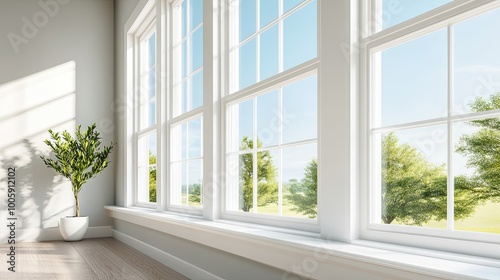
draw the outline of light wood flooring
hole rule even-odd
[[[77,279],[172,279],[189,279],[184,276],[125,244],[113,238],[102,238],[98,239],[87,239],[77,242],[66,242],[60,241],[16,244],[16,262],[15,273],[8,271],[9,264],[6,262],[10,244],[0,244],[0,261],[0,279],[41,279],[45,280],[56,279],[72,280]]]

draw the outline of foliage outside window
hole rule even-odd
[[[499,23],[500,9],[494,10],[460,20],[402,42],[388,41],[370,51],[372,68],[371,125],[369,129],[372,165],[371,175],[372,201],[372,223],[424,227],[422,228],[500,234],[500,198],[499,194],[500,156],[500,95],[499,79],[500,57],[497,50],[500,46],[500,40],[490,35],[495,33],[491,26]]]

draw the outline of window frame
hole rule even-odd
[[[380,193],[373,189],[376,175],[371,170],[376,170],[373,143],[370,135],[386,131],[400,131],[407,128],[440,124],[450,126],[460,120],[464,121],[494,115],[499,116],[500,112],[484,112],[461,115],[448,113],[445,117],[377,128],[373,128],[373,106],[377,106],[374,96],[378,89],[376,68],[381,61],[375,57],[376,53],[421,37],[441,29],[447,29],[448,67],[447,111],[451,112],[450,102],[453,92],[453,77],[449,77],[453,70],[453,48],[452,44],[453,36],[451,31],[453,25],[496,8],[500,7],[500,3],[492,1],[454,1],[384,30],[376,30],[367,20],[377,23],[372,17],[373,7],[368,3],[364,5],[364,21],[362,25],[371,32],[362,39],[361,50],[361,100],[360,104],[361,124],[360,161],[361,165],[360,216],[360,239],[392,244],[404,245],[487,257],[500,258],[500,243],[497,235],[478,232],[454,231],[407,226],[387,225],[372,222],[377,214],[376,209],[380,199]],[[451,158],[450,150],[452,146],[451,128],[446,131],[447,139],[448,163]]]
[[[200,107],[188,110],[175,116],[174,112],[176,88],[184,82],[198,73],[203,70],[203,100],[206,92],[209,97],[212,92],[207,90],[206,84],[208,79],[212,79],[212,75],[207,75],[204,70],[207,56],[210,57],[211,48],[206,48],[205,45],[209,45],[213,41],[205,37],[205,22],[207,14],[204,1],[203,16],[201,24],[201,28],[203,28],[204,41],[202,66],[197,69],[192,69],[192,73],[187,73],[186,77],[182,78],[181,63],[182,56],[179,56],[182,48],[182,42],[190,39],[182,37],[182,23],[176,28],[176,23],[181,22],[182,4],[185,0],[171,0],[166,5],[168,17],[166,21],[168,26],[166,30],[169,39],[167,43],[166,54],[163,54],[170,59],[165,67],[168,69],[168,78],[171,82],[169,83],[165,94],[167,96],[169,107],[167,121],[166,125],[168,144],[167,143],[168,154],[166,162],[166,181],[165,194],[162,198],[164,201],[165,206],[162,210],[198,216],[204,216],[206,211],[204,206],[198,207],[179,205],[172,203],[172,196],[173,190],[172,183],[174,179],[171,172],[172,164],[175,162],[192,160],[193,159],[179,160],[173,160],[172,151],[175,142],[173,138],[176,134],[171,131],[176,127],[195,119],[202,118],[201,133],[201,146],[202,153],[200,158],[202,161],[202,185],[201,200],[204,201],[205,193],[206,175],[205,170],[206,166],[204,158],[205,145],[204,140],[205,123],[204,119],[205,103],[204,99]],[[200,28],[199,26],[186,33],[186,37],[191,37]]]
[[[319,89],[320,63],[319,40],[320,36],[319,19],[320,1],[317,2],[317,41],[316,57],[283,71],[283,39],[278,39],[279,50],[278,73],[263,80],[257,79],[256,83],[244,88],[236,90],[236,83],[233,74],[239,70],[239,52],[234,50],[257,37],[270,28],[278,25],[279,34],[283,34],[283,20],[302,8],[310,4],[313,0],[306,0],[284,14],[279,14],[277,18],[261,28],[256,20],[256,27],[259,26],[254,33],[241,42],[239,40],[237,24],[239,15],[239,9],[234,0],[224,0],[226,7],[225,11],[224,26],[227,36],[223,42],[226,55],[222,56],[225,69],[223,76],[224,92],[222,90],[221,107],[221,173],[223,177],[221,192],[221,209],[220,217],[225,220],[249,223],[257,225],[270,226],[301,230],[309,232],[320,232],[319,219],[300,218],[254,213],[242,213],[238,211],[228,209],[231,190],[229,184],[230,178],[227,159],[230,152],[228,146],[230,142],[229,125],[227,115],[231,106],[270,92],[314,75],[317,75],[317,96],[318,100],[317,113],[319,127]],[[319,146],[319,128],[315,140],[317,147],[317,154],[318,166],[320,161]],[[259,71],[258,62],[256,76]]]
[[[152,8],[140,22],[137,28],[133,33],[133,44],[134,62],[133,69],[134,75],[133,79],[134,83],[133,105],[134,103],[133,114],[133,154],[132,158],[133,178],[134,186],[132,195],[133,199],[132,203],[136,206],[150,208],[157,208],[157,202],[148,202],[139,200],[139,190],[140,186],[138,170],[139,166],[138,153],[139,140],[142,136],[147,137],[148,134],[156,132],[157,154],[157,162],[156,167],[158,171],[160,164],[158,164],[161,159],[159,143],[158,139],[161,139],[160,125],[159,124],[161,119],[159,113],[161,110],[161,93],[158,86],[158,47],[158,35],[156,9]],[[144,56],[144,40],[149,37],[152,33],[155,33],[156,46],[155,47],[155,82],[156,124],[141,129],[141,90],[141,84],[143,80],[143,67],[144,65],[142,60]],[[159,188],[159,181],[157,171],[157,192]]]

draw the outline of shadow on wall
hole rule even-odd
[[[30,241],[51,239],[47,235],[47,230],[58,226],[58,217],[72,215],[74,204],[69,183],[56,174],[53,170],[46,167],[39,156],[49,153],[49,148],[42,142],[49,137],[47,129],[75,131],[76,105],[76,65],[73,60],[65,63],[5,84],[0,85],[0,103],[2,107],[0,114],[0,159],[1,166],[0,175],[0,220],[5,221],[9,218],[7,195],[8,188],[7,181],[7,174],[8,168],[16,168],[15,208],[13,217],[17,217],[16,223],[17,241]],[[0,240],[7,240],[8,234],[7,229],[1,228],[0,233]]]

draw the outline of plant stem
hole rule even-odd
[[[76,194],[73,196],[75,197],[75,201],[76,211],[75,216],[78,217],[80,216],[80,211],[79,202],[78,195]]]

